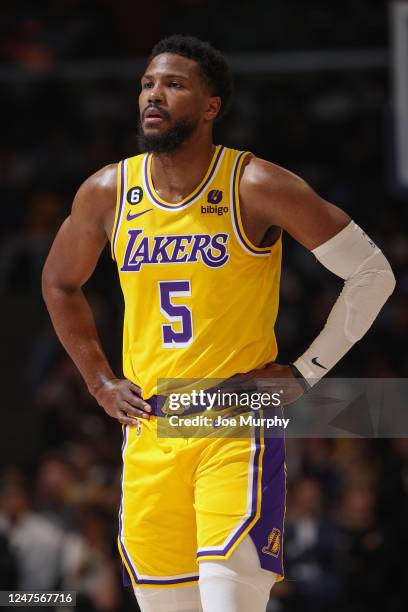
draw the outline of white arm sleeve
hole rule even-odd
[[[395,279],[389,263],[380,250],[352,220],[346,227],[333,237],[312,251],[319,262],[332,272],[345,280],[343,288],[333,307],[322,331],[306,351],[293,363],[311,386],[318,382],[369,329],[383,305],[395,288]]]

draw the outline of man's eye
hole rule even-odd
[[[153,83],[151,82],[145,82],[143,85],[143,87],[144,89],[148,89],[152,87],[153,85]]]
[[[180,83],[174,81],[170,83],[170,86],[175,88],[179,88],[181,87]]]

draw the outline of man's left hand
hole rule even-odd
[[[295,377],[290,366],[286,365],[282,365],[275,363],[268,363],[263,368],[251,370],[247,373],[238,375],[240,380],[253,379],[259,381],[257,385],[258,391],[268,393],[279,393],[282,405],[291,404],[301,397],[305,391],[304,387],[299,379]]]

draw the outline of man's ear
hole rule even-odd
[[[207,104],[206,110],[204,116],[206,120],[211,121],[215,119],[219,113],[221,108],[221,99],[219,96],[209,97]]]

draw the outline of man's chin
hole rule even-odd
[[[168,133],[169,129],[167,129],[162,126],[160,126],[156,125],[158,126],[154,126],[144,127],[142,128],[143,136],[146,138],[153,137],[151,136],[157,137],[164,136]]]
[[[197,126],[197,122],[193,122],[182,120],[175,124],[171,127],[166,129],[159,125],[155,126],[147,126],[139,124],[138,137],[138,143],[141,151],[157,153],[170,153],[176,151],[184,143],[189,139],[194,132]]]
[[[170,142],[167,137],[167,133],[161,131],[157,129],[148,130],[144,130],[143,133],[139,135],[139,145],[140,149],[149,153],[151,152],[156,153],[163,153],[175,151],[180,145],[175,146],[175,144]]]

